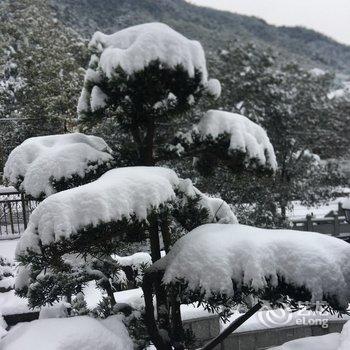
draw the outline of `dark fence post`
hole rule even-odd
[[[8,206],[9,214],[11,229],[12,234],[15,234],[14,223],[13,218],[12,207],[11,202],[8,202],[7,204]]]
[[[21,197],[22,209],[23,219],[24,229],[28,228],[27,227],[27,218],[26,205],[26,201],[25,197],[23,193],[21,193]]]
[[[312,231],[313,227],[312,222],[312,216],[308,214],[306,217],[306,231]]]
[[[338,214],[336,215],[334,215],[334,234],[332,235],[337,236],[340,234],[340,229],[339,218]]]

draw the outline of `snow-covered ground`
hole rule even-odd
[[[288,212],[288,216],[292,219],[298,219],[305,218],[308,214],[312,215],[316,217],[323,217],[332,211],[338,211],[338,207],[339,203],[343,203],[350,198],[349,196],[340,197],[335,199],[331,201],[327,204],[322,205],[313,207],[308,207],[301,205],[299,201],[293,202],[293,208]],[[344,189],[345,193],[348,193],[349,189]]]

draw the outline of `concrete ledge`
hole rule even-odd
[[[318,336],[336,332],[340,333],[346,320],[328,320],[328,328],[323,328],[319,325],[299,325],[276,328],[256,330],[243,332],[239,332],[239,329],[234,333],[227,337],[224,342],[216,347],[215,350],[258,350],[267,349],[270,347],[282,345],[284,343],[296,339],[313,336]],[[190,329],[196,337],[196,341],[192,348],[195,349],[203,346],[218,335],[220,331],[220,321],[219,317],[209,317],[207,318],[195,319],[184,321],[184,325],[185,329]]]

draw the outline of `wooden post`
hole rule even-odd
[[[9,214],[11,228],[12,234],[15,234],[14,226],[13,217],[11,202],[6,203],[8,204]]]
[[[170,339],[162,336],[154,316],[155,312],[153,302],[153,286],[158,283],[158,281],[162,279],[162,271],[155,271],[150,268],[144,274],[142,287],[144,295],[145,305],[145,321],[148,332],[153,343],[157,350],[172,350],[172,347],[170,343]]]
[[[340,229],[339,218],[338,214],[336,215],[334,215],[334,234],[332,235],[337,236],[340,234]]]
[[[306,216],[306,231],[313,231],[313,227],[311,218],[313,217],[309,214],[307,215]]]
[[[27,227],[27,217],[26,206],[26,202],[25,197],[23,193],[21,193],[21,197],[22,209],[23,219],[24,229],[28,228]]]

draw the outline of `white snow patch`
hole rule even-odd
[[[129,256],[123,256],[113,255],[113,259],[117,261],[120,266],[129,266],[133,268],[134,269],[139,269],[143,266],[142,265],[146,266],[150,266],[152,264],[152,260],[151,255],[145,252],[139,252]]]
[[[343,200],[342,205],[343,209],[347,209],[350,210],[350,198],[347,198]]]
[[[339,350],[340,338],[340,333],[331,333],[321,336],[315,336],[298,339],[290,341],[280,346],[276,347],[270,348],[270,350]]]
[[[83,178],[88,171],[93,169],[90,163],[97,163],[98,165],[111,162],[113,158],[111,154],[111,150],[102,138],[94,136],[90,136],[78,133],[54,135],[29,138],[11,152],[4,168],[4,178],[15,186],[22,177],[24,179],[19,188],[34,197],[39,197],[43,192],[47,197],[55,192],[52,186],[52,180],[59,180],[63,178],[69,179],[75,174]]]
[[[316,336],[303,338],[290,341],[280,346],[276,347],[270,348],[270,350],[346,350],[350,349],[350,321],[347,321],[344,325],[341,333],[332,333],[321,336]]]
[[[133,350],[133,343],[127,331],[120,318],[115,317],[111,320],[100,321],[86,316],[79,316],[70,318],[55,318],[39,320],[20,324],[12,329],[7,334],[0,342],[0,348],[4,350],[16,350],[20,349],[33,350],[93,350],[97,349],[104,350],[113,350],[118,349],[129,350]]]
[[[106,35],[99,31],[94,34],[88,46],[94,49],[101,53],[98,66],[110,79],[114,75],[115,69],[119,66],[129,75],[142,70],[152,61],[158,60],[163,64],[169,67],[174,67],[181,64],[191,77],[193,77],[197,68],[202,74],[202,82],[206,83],[208,74],[207,73],[206,62],[203,48],[199,42],[188,39],[165,24],[161,23],[147,23],[127,28],[110,35]]]
[[[92,112],[102,109],[106,106],[106,103],[108,99],[108,97],[99,87],[95,85],[91,91],[90,102]]]
[[[222,89],[219,80],[215,79],[209,79],[208,83],[207,84],[207,89],[208,93],[216,99],[220,97]]]
[[[303,286],[311,292],[313,301],[322,300],[325,294],[334,295],[343,306],[347,307],[350,296],[350,263],[348,258],[350,253],[350,245],[340,239],[317,233],[286,230],[269,230],[240,225],[207,224],[197,228],[176,242],[169,254],[154,264],[155,268],[165,268],[164,282],[169,283],[179,279],[183,279],[189,282],[188,288],[192,290],[200,289],[208,297],[213,293],[223,293],[230,296],[233,294],[232,279],[240,286],[245,285],[257,290],[266,288],[268,277],[272,285],[277,285],[279,277],[283,277],[287,283],[291,283],[297,286]]]
[[[314,68],[309,71],[311,75],[315,76],[316,77],[320,77],[325,75],[327,73],[324,70],[316,67],[317,68]]]

